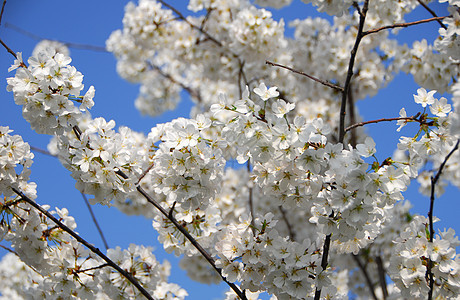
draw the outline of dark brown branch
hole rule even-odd
[[[417,0],[419,4],[425,8],[433,17],[438,17],[435,12],[426,5],[423,1],[419,0]],[[443,24],[441,20],[437,20],[441,27],[445,29],[447,29],[447,26],[444,24]]]
[[[345,129],[345,132],[347,132],[357,127],[363,126],[369,124],[384,122],[393,121],[405,120],[410,121],[414,121],[424,124],[424,122],[416,118],[418,118],[420,114],[421,113],[419,113],[415,115],[410,117],[405,117],[387,118],[383,118],[374,120],[366,121],[358,123],[351,125]]]
[[[286,212],[282,206],[277,207],[279,208],[280,212],[285,223],[287,227],[290,239],[292,240],[290,241],[296,241],[296,238],[295,233],[292,228],[292,226],[289,221],[287,217],[287,216]]]
[[[38,35],[34,34],[15,25],[10,23],[6,23],[4,27],[9,28],[17,32],[34,40],[39,41],[46,40],[53,41],[61,43],[70,48],[85,50],[95,51],[100,52],[104,52],[109,53],[109,51],[107,51],[105,47],[98,46],[92,45],[69,42],[55,39],[45,38]]]
[[[136,185],[139,184],[139,183],[149,172],[154,166],[154,163],[152,163],[141,175],[138,180],[137,179]]]
[[[75,134],[78,140],[81,140],[81,136],[82,132],[80,128],[79,129],[78,125],[76,125],[72,127],[73,131]]]
[[[14,254],[19,257],[19,255],[13,250],[9,248],[2,245],[0,245],[0,248],[2,248],[7,251],[13,254]]]
[[[363,32],[362,36],[364,36],[382,31],[383,30],[396,28],[407,27],[411,26],[430,22],[435,21],[440,21],[447,17],[451,17],[449,16],[444,16],[442,17],[435,17],[412,22],[404,23],[399,23],[391,25],[385,26],[375,29],[370,30]]]
[[[360,11],[360,17],[357,35],[356,38],[355,43],[351,52],[351,56],[349,62],[348,70],[343,91],[342,92],[342,96],[340,114],[339,137],[339,143],[343,143],[344,140],[345,130],[344,124],[345,126],[346,105],[348,92],[353,74],[353,69],[356,56],[361,39],[365,36],[363,31],[365,20],[367,13],[369,0],[365,0],[362,11]]]
[[[363,30],[366,17],[368,9],[369,0],[365,0],[362,10],[361,10],[356,2],[354,4],[360,15],[358,30],[356,38],[355,43],[351,52],[348,69],[347,75],[342,93],[341,107],[340,112],[339,137],[339,143],[343,143],[344,139],[345,131],[345,126],[346,104],[348,93],[350,87],[351,79],[353,75],[353,68],[357,52],[360,42],[363,37]],[[323,270],[327,269],[328,261],[328,256],[330,247],[331,239],[331,234],[328,234],[325,239],[323,247],[323,251],[321,265]],[[317,286],[315,294],[314,300],[319,300],[321,295],[321,291]],[[333,216],[335,212],[331,211],[331,216]]]
[[[121,274],[129,281],[148,299],[153,299],[151,295],[147,292],[131,274],[123,269],[115,263],[109,258],[105,255],[97,248],[85,240],[64,224],[61,222],[46,210],[42,208],[39,204],[32,200],[20,191],[15,188],[12,188],[14,192],[30,205],[45,215],[50,219],[62,229],[86,247],[105,261],[110,266],[116,270]]]
[[[248,198],[249,206],[249,211],[251,218],[251,226],[252,232],[255,236],[255,221],[254,223],[255,216],[253,198],[253,187],[248,187],[249,199]],[[248,159],[247,165],[247,169],[249,176],[251,173],[251,169],[250,162]]]
[[[356,122],[354,99],[352,91],[351,84],[350,87],[348,90],[348,103],[349,101],[348,109],[350,117],[349,120],[351,124],[357,123]],[[352,130],[351,135],[350,142],[353,147],[355,147],[357,144],[357,139],[356,132]]]
[[[214,9],[212,8],[207,8],[206,14],[201,23],[200,27],[203,31],[205,26],[207,21],[208,21],[211,14]]]
[[[451,156],[459,147],[460,139],[458,139],[453,149],[450,151],[441,164],[438,171],[434,177],[431,177],[431,189],[430,202],[430,206],[428,214],[429,220],[429,232],[430,230],[429,243],[433,243],[434,232],[433,223],[433,216],[435,196],[435,187],[448,160]],[[427,276],[429,280],[429,290],[428,299],[431,300],[433,296],[434,278],[433,279],[432,267],[433,263],[429,256],[427,267]]]
[[[1,26],[1,21],[3,16],[4,10],[4,8],[6,4],[6,0],[4,0],[2,6],[0,14],[0,24]]]
[[[353,258],[356,263],[361,271],[365,279],[367,285],[371,294],[372,294],[373,299],[378,300],[374,290],[374,286],[371,280],[366,268],[362,263],[358,256],[356,255],[352,255]]]
[[[381,257],[382,256],[377,256],[376,258],[376,262],[378,269],[379,280],[380,286],[382,290],[383,299],[386,300],[388,296],[388,292],[387,288],[386,277],[385,279],[386,274]]]
[[[325,237],[325,241],[323,247],[323,254],[321,262],[322,269],[324,270],[327,268],[328,260],[328,255],[330,247],[331,239],[331,234],[329,234]],[[315,293],[314,300],[319,300],[321,295],[321,289],[319,289],[316,287]]]
[[[86,269],[77,270],[73,273],[82,273],[98,269],[101,269],[110,265],[107,264],[104,264],[90,268]]]
[[[13,55],[16,60],[17,58],[17,57],[16,53],[9,48],[3,41],[4,40],[0,39],[0,42],[7,51],[8,52],[12,55]]]
[[[235,284],[228,281],[222,274],[222,270],[216,266],[215,261],[211,256],[196,240],[175,218],[171,213],[167,211],[148,194],[142,187],[138,185],[137,188],[138,192],[150,203],[162,213],[167,219],[171,221],[174,225],[190,242],[201,254],[211,265],[218,273],[221,277],[224,282],[231,287],[234,292],[243,300],[247,300],[245,295]]]
[[[89,211],[94,224],[95,224],[96,227],[106,249],[107,251],[109,248],[109,247],[104,235],[101,228],[100,227],[96,218],[89,202],[85,194],[81,193],[82,196],[87,207]]]
[[[283,68],[295,73],[302,75],[310,79],[329,87],[340,91],[343,92],[344,89],[341,87],[331,83],[327,81],[322,80],[310,75],[305,73],[283,65],[271,62],[272,61],[265,61],[265,63],[269,65]]]

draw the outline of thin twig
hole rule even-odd
[[[5,22],[5,27],[13,30],[34,40],[39,41],[46,40],[53,41],[61,43],[70,48],[93,51],[109,53],[105,47],[98,46],[86,44],[82,44],[64,41],[56,39],[45,38],[38,35],[34,34],[15,25],[7,22],[6,24]]]
[[[384,118],[373,120],[361,122],[351,125],[345,129],[345,132],[347,132],[357,127],[363,126],[369,124],[384,122],[393,121],[405,120],[410,121],[414,121],[418,122],[422,124],[426,124],[421,120],[417,119],[420,114],[421,113],[419,113],[415,115],[410,117],[402,117],[388,118]]]
[[[422,5],[433,17],[438,17],[435,12],[426,5],[423,1],[419,0],[417,0],[421,6]],[[447,29],[447,26],[444,24],[439,20],[438,21],[438,22],[442,28]]]
[[[451,156],[459,147],[460,139],[458,139],[453,149],[450,151],[441,164],[438,171],[434,177],[431,177],[431,189],[430,202],[430,206],[428,214],[429,220],[429,232],[430,230],[429,243],[433,243],[434,232],[433,223],[434,202],[435,200],[435,187],[446,164],[448,160]],[[434,278],[433,279],[432,264],[431,257],[429,257],[427,267],[427,276],[429,280],[429,290],[428,299],[431,300],[433,296]]]
[[[106,264],[103,264],[95,267],[93,267],[86,269],[81,269],[73,272],[76,273],[82,273],[98,269],[101,269],[110,265]]]
[[[244,65],[244,61],[241,60],[239,55],[228,48],[224,46],[224,44],[217,39],[210,35],[204,28],[204,23],[202,23],[200,27],[192,23],[178,10],[174,7],[170,5],[163,0],[158,0],[161,4],[170,9],[178,16],[178,18],[182,20],[188,24],[192,28],[199,31],[201,33],[209,40],[232,55],[233,57],[237,59],[240,67],[240,72],[243,77],[245,82],[248,86],[248,81],[245,74],[243,69]],[[198,101],[202,103],[200,94],[198,92]],[[204,19],[209,18],[210,14],[210,10]]]
[[[135,286],[147,299],[153,299],[151,295],[141,286],[135,277],[131,274],[123,269],[115,263],[98,249],[77,234],[71,229],[61,222],[46,210],[42,208],[39,204],[32,200],[20,191],[15,188],[12,188],[14,192],[30,205],[45,215],[50,219],[62,229],[101,258],[121,274]]]
[[[371,294],[372,294],[373,299],[378,300],[374,290],[374,286],[372,282],[365,266],[363,265],[358,256],[353,254],[352,256],[354,260],[358,266],[362,273],[365,279],[367,285]]]
[[[0,248],[2,248],[7,251],[13,254],[20,259],[21,259],[21,258],[18,253],[11,249],[2,245],[0,245]],[[43,277],[44,277],[37,269],[36,271],[35,267],[32,266],[26,263],[21,260],[22,262],[23,263],[31,269],[40,276]]]
[[[310,75],[305,73],[301,71],[296,70],[290,67],[279,64],[266,60],[265,63],[269,65],[283,68],[295,73],[302,75],[310,79],[329,87],[337,90],[341,91],[345,90],[343,88],[337,85],[331,83],[327,81],[322,80]]]
[[[139,184],[139,183],[149,172],[154,166],[154,163],[152,163],[141,175],[138,180],[137,179],[136,185]]]
[[[90,213],[92,219],[100,235],[106,250],[110,249],[109,248],[108,244],[102,231],[97,220],[90,204],[85,194],[81,193],[81,194],[88,209]]]
[[[198,102],[202,103],[203,101],[200,92],[195,90],[192,88],[177,80],[171,75],[163,70],[158,66],[149,61],[147,62],[149,66],[150,67],[156,70],[161,76],[167,79],[173,83],[178,85],[183,89],[187,91],[192,97],[196,98]]]
[[[216,44],[221,47],[223,47],[223,44],[219,41],[213,37],[201,27],[196,25],[192,23],[178,10],[164,1],[162,0],[158,0],[161,4],[170,9],[182,20],[186,22],[188,24],[193,28],[197,30],[203,34],[210,40]]]
[[[7,51],[8,52],[12,55],[13,55],[16,60],[17,58],[17,57],[16,53],[9,48],[3,41],[4,40],[0,39],[0,42]]]
[[[385,274],[385,270],[383,264],[383,262],[380,255],[376,257],[376,263],[378,268],[379,280],[380,286],[382,290],[383,299],[386,300],[388,296],[387,284],[386,281]]]
[[[399,23],[391,25],[385,26],[379,28],[366,31],[362,33],[362,36],[364,36],[382,31],[383,30],[396,28],[405,27],[426,23],[434,21],[439,21],[452,16],[445,16],[441,17],[435,17],[412,22],[404,23]]]
[[[208,21],[211,14],[214,9],[215,8],[207,8],[206,14],[201,23],[200,27],[203,31],[205,26],[207,21]]]

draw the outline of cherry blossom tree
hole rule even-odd
[[[188,15],[164,0],[140,0],[126,5],[122,28],[112,33],[105,44],[117,61],[117,72],[126,80],[141,84],[135,104],[140,113],[153,116],[175,108],[185,91],[195,104],[189,118],[176,118],[143,133],[90,114],[97,102],[96,87],[83,87],[83,75],[71,58],[67,45],[53,41],[40,42],[29,59],[0,39],[11,58],[10,77],[6,79],[11,100],[21,107],[23,116],[35,132],[52,137],[45,153],[53,156],[69,171],[78,190],[94,205],[114,206],[123,213],[140,215],[150,220],[165,251],[181,257],[181,265],[196,282],[228,284],[226,299],[258,299],[268,294],[271,299],[340,299],[352,297],[363,299],[458,299],[460,294],[460,257],[455,250],[460,244],[453,228],[442,230],[436,217],[436,205],[447,184],[460,188],[460,85],[458,81],[460,54],[460,1],[445,1],[446,11],[434,11],[421,0],[387,1],[316,0],[307,2],[332,17],[295,19],[288,24],[294,29],[293,37],[286,36],[284,20],[275,20],[268,7],[277,8],[290,5],[290,0],[189,0]],[[14,124],[0,124],[0,241],[7,241],[9,254],[0,261],[0,291],[5,298],[24,299],[63,298],[104,299],[184,299],[188,292],[176,283],[169,282],[170,264],[158,262],[151,247],[133,244],[126,249],[118,247],[101,251],[76,232],[77,224],[67,208],[39,204],[35,183],[30,180],[34,157],[30,144],[14,132]],[[401,104],[399,115],[364,121],[354,103],[359,100],[371,101],[400,72],[411,74],[419,86],[410,100],[419,106],[417,111],[409,111]],[[383,159],[377,155],[379,146],[364,129],[368,124],[392,121],[399,138],[393,156]],[[400,30],[428,22],[439,28],[439,37],[430,45],[425,38],[406,46],[395,38]],[[430,197],[429,211],[424,215],[413,214],[404,195],[413,179],[420,183],[420,192]],[[433,17],[406,23],[405,17],[419,5]],[[4,0],[1,15],[9,8]]]

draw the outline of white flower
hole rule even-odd
[[[369,157],[375,154],[376,152],[375,146],[376,146],[375,142],[374,141],[371,137],[367,137],[365,140],[364,144],[358,144],[356,147],[357,150],[360,155],[364,157]]]
[[[399,126],[397,130],[398,133],[402,128],[403,126],[404,128],[405,124],[406,126],[408,121],[406,120],[399,120],[397,121],[397,125],[399,125]],[[405,109],[406,108],[402,108],[399,113],[400,118],[406,118],[407,116]]]
[[[278,88],[276,87],[272,87],[268,89],[264,83],[261,83],[258,87],[253,90],[256,94],[260,96],[261,99],[265,101],[271,98],[279,96],[279,92],[275,90]]]
[[[295,108],[295,104],[293,103],[288,103],[285,101],[281,99],[278,99],[274,104],[273,102],[272,108],[273,112],[278,118],[282,118],[286,114]]]
[[[445,117],[451,110],[451,105],[449,104],[447,104],[447,99],[443,97],[439,100],[435,99],[434,103],[430,106],[430,109],[431,113],[439,117]]]
[[[12,66],[8,68],[8,72],[10,72],[16,69],[22,65],[23,63],[22,54],[21,52],[17,52],[16,55],[17,59],[14,60],[14,62]]]
[[[414,98],[415,102],[422,105],[422,107],[426,107],[426,105],[430,105],[434,103],[435,99],[433,96],[436,92],[436,90],[433,90],[427,93],[427,91],[423,88],[419,88],[417,91],[418,94],[413,96],[415,97]]]

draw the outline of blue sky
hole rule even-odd
[[[75,43],[103,46],[111,32],[122,27],[122,19],[127,1],[114,0],[110,1],[70,1],[48,0],[44,1],[28,0],[9,0],[6,5],[0,32],[1,39],[15,52],[21,51],[25,59],[30,55],[37,41],[6,26],[11,24],[44,38],[53,39]],[[118,126],[125,125],[137,131],[148,133],[155,124],[165,122],[180,116],[187,117],[192,104],[187,98],[181,102],[178,109],[155,118],[142,116],[134,107],[134,101],[138,92],[138,86],[128,83],[119,77],[115,68],[115,58],[109,53],[75,49],[71,49],[72,64],[84,75],[84,82],[87,89],[91,85],[96,87],[95,106],[92,110],[93,117],[102,117],[115,120]],[[170,281],[178,283],[190,293],[189,299],[203,299],[203,290],[207,299],[220,298],[226,286],[212,287],[199,285],[186,278],[184,272],[177,266],[178,260],[163,251],[149,220],[136,217],[126,217],[113,208],[98,206],[92,206],[111,247],[119,246],[125,249],[131,243],[150,245],[156,247],[155,254],[160,261],[167,258],[173,265]],[[67,207],[78,224],[77,230],[82,236],[102,249],[103,245],[91,220],[80,193],[74,188],[75,183],[68,173],[56,159],[37,153],[32,168],[32,180],[38,184],[38,204],[49,204],[53,207]],[[413,103],[412,96],[418,88],[410,76],[401,75],[371,100],[358,102],[363,119],[367,120],[397,116],[401,107],[406,107],[409,116],[418,111],[418,107]],[[49,136],[39,135],[30,130],[30,126],[21,116],[21,108],[14,103],[12,94],[6,92],[6,78],[15,75],[6,71],[13,61],[13,57],[1,48],[0,66],[0,93],[1,109],[0,126],[8,126],[33,146],[45,149],[49,140]],[[460,202],[458,198],[458,189],[449,187],[443,197],[436,200],[435,215],[441,219],[440,223],[435,224],[435,228],[451,227],[460,231],[457,214],[460,210]],[[377,142],[377,156],[382,160],[391,155],[398,140],[395,123],[383,123],[368,126],[366,130]],[[429,42],[435,38],[438,26],[436,22],[407,29],[403,29],[400,34],[400,39],[411,45],[413,40],[419,36],[429,34]],[[284,17],[286,21],[318,14],[300,1],[294,1],[294,7],[274,12],[275,18]],[[428,198],[417,193],[417,186],[414,182],[405,196],[416,206],[413,211],[425,215],[428,211]],[[415,14],[408,16],[407,21],[431,17],[424,9],[418,9]],[[186,1],[182,0],[168,2],[185,12]],[[431,7],[435,10],[443,12],[435,3]],[[0,249],[0,257],[4,254],[4,250]]]

